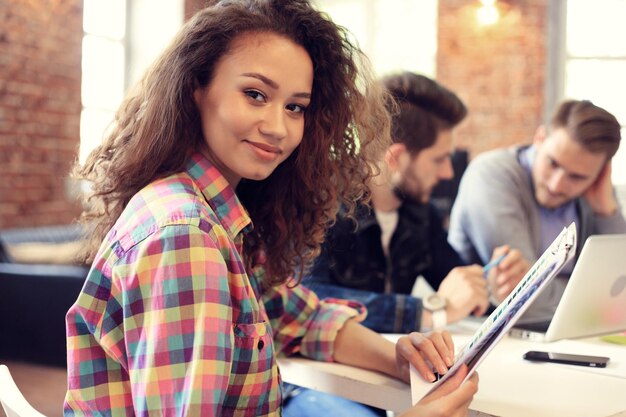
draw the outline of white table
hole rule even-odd
[[[469,408],[473,410],[504,417],[597,417],[626,415],[626,347],[603,342],[596,338],[577,340],[564,340],[551,343],[532,342],[505,337],[495,347],[478,369],[480,380],[479,390]],[[335,394],[355,401],[398,412],[405,410],[411,405],[409,386],[399,381],[381,374],[335,363],[323,363],[301,358],[281,358],[279,364],[283,380],[301,386]],[[546,363],[532,363],[522,359],[523,353],[529,350],[541,350],[602,356],[609,356],[611,360],[607,368],[601,369]],[[457,326],[452,329],[456,346],[460,347],[472,334],[472,328]]]

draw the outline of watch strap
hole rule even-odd
[[[447,324],[447,313],[445,309],[440,309],[438,310],[432,311],[431,316],[432,314],[432,326],[433,330],[438,331],[444,328]]]

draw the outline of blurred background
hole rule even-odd
[[[133,86],[187,18],[206,5],[206,0],[0,0],[0,363],[6,362],[27,399],[49,416],[60,415],[66,380],[64,315],[81,288],[87,269],[74,265],[50,265],[62,258],[63,242],[76,240],[79,230],[70,226],[82,210],[77,198],[82,186],[72,181],[68,174],[74,162],[83,160],[98,143],[128,89]],[[370,58],[379,77],[401,69],[419,72],[434,78],[458,94],[471,111],[457,132],[455,148],[466,151],[470,159],[489,149],[531,141],[536,128],[545,121],[562,98],[590,99],[615,115],[626,126],[626,24],[626,0],[314,0],[336,22],[346,27]],[[25,241],[54,242],[49,260],[25,260],[22,265],[2,250]],[[626,195],[626,146],[622,146],[613,163],[613,180],[622,196]],[[22,246],[22,257],[45,253],[48,246]]]
[[[316,0],[317,4],[339,23],[347,27],[369,55],[379,75],[406,69],[430,75],[459,94],[471,111],[458,132],[456,146],[469,151],[470,158],[488,149],[531,140],[535,129],[563,98],[588,98],[616,115],[622,124],[626,124],[626,45],[625,0]],[[206,0],[0,0],[0,229],[72,223],[81,210],[76,198],[77,185],[68,179],[68,171],[77,158],[83,159],[101,139],[103,132],[125,94],[188,17],[206,4]],[[626,185],[626,147],[622,146],[615,160],[613,178],[616,183]]]

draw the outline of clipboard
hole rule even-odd
[[[548,248],[524,276],[506,299],[502,301],[483,323],[470,340],[456,355],[455,363],[444,376],[434,383],[426,382],[414,367],[410,368],[412,402],[414,404],[437,388],[442,383],[457,372],[461,364],[466,364],[468,368],[467,380],[497,343],[508,331],[527,309],[546,286],[573,257],[576,251],[577,240],[575,223],[571,223],[568,227],[563,229]]]

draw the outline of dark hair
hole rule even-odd
[[[425,76],[409,72],[404,72],[399,74],[387,76],[382,79],[383,84],[395,101],[395,103],[388,102],[388,107],[392,114],[392,140],[406,145],[408,151],[414,155],[434,144],[440,131],[451,129],[462,121],[467,114],[467,109],[463,102],[454,93],[435,81]]]
[[[551,121],[550,125],[550,129],[564,128],[573,140],[578,143],[591,153],[603,153],[607,156],[607,160],[612,158],[619,148],[621,137],[621,127],[615,116],[604,109],[594,105],[591,101],[585,100],[569,100],[563,102],[556,111]]]
[[[204,145],[199,113],[193,98],[194,90],[211,83],[216,62],[229,52],[234,39],[246,33],[273,33],[284,36],[304,48],[312,59],[314,70],[312,97],[306,113],[303,141],[291,156],[263,181],[241,181],[236,193],[249,212],[255,226],[244,241],[244,259],[249,267],[262,251],[266,254],[267,283],[283,282],[317,255],[327,226],[333,222],[339,203],[353,209],[356,201],[367,195],[365,182],[373,173],[370,161],[377,157],[389,138],[389,116],[384,106],[383,91],[368,70],[363,54],[349,39],[347,32],[316,10],[306,0],[224,0],[199,12],[185,24],[173,42],[151,68],[117,113],[113,128],[100,146],[91,153],[85,165],[75,171],[77,176],[90,180],[93,185],[90,208],[83,215],[83,221],[96,223],[85,258],[90,261],[101,241],[135,193],[154,180],[183,170],[190,155]]]

